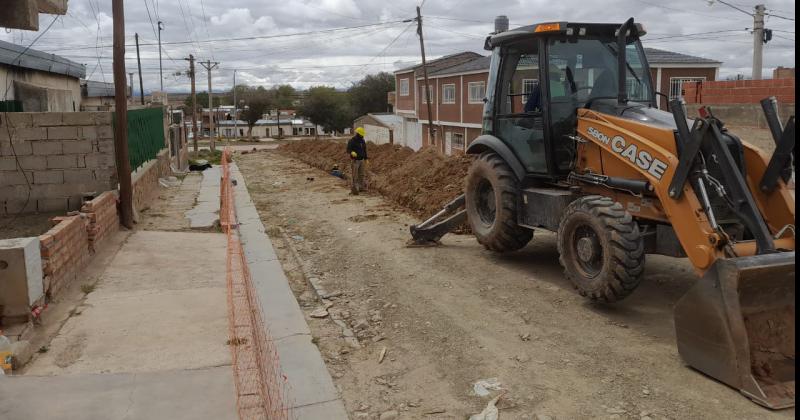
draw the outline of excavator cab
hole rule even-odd
[[[564,273],[581,295],[598,302],[609,303],[627,298],[645,278],[645,254],[656,254],[688,258],[701,279],[675,304],[674,314],[678,351],[688,365],[737,389],[756,402],[773,409],[795,406],[795,219],[794,196],[787,186],[794,172],[795,116],[781,124],[774,97],[761,102],[776,148],[771,157],[730,132],[709,108],[690,121],[682,101],[670,101],[670,112],[657,109],[650,71],[640,40],[645,30],[631,19],[622,24],[552,22],[524,27],[491,35],[484,46],[492,53],[483,117],[483,134],[471,142],[466,152],[476,156],[465,179],[465,192],[436,215],[411,229],[414,245],[437,243],[441,236],[467,221],[478,242],[493,252],[510,252],[523,248],[533,237],[535,229],[554,231]]]
[[[651,85],[650,72],[639,37],[646,32],[640,24],[632,25],[624,30],[629,34],[620,45],[616,34],[620,29],[619,25],[557,22],[534,25],[498,34],[487,39],[485,47],[493,52],[483,117],[484,133],[500,139],[521,162],[528,177],[550,180],[565,179],[575,166],[576,146],[574,136],[577,119],[577,110],[583,108],[602,108],[610,103],[615,105],[620,94],[620,83],[628,101],[649,106],[655,106],[655,95]],[[620,59],[624,59],[624,66],[620,68]]]

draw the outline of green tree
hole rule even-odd
[[[283,109],[291,109],[295,107],[296,92],[295,88],[290,85],[280,85],[271,89],[274,95],[275,100],[275,104],[278,108]]]
[[[198,110],[204,108],[208,107],[208,92],[200,92],[196,94],[198,105]],[[226,103],[225,98],[215,94],[213,98],[213,106],[217,107]],[[185,107],[190,110],[192,109],[192,96],[188,95],[184,102]]]
[[[368,75],[350,87],[348,91],[353,110],[356,117],[373,112],[388,112],[388,93],[395,90],[395,80],[393,75],[385,72],[378,72],[380,73]]]
[[[325,86],[318,86],[309,89],[301,107],[298,111],[302,115],[308,118],[312,122],[323,127],[326,131],[335,132],[340,132],[352,125],[353,117],[353,112],[350,106],[347,93],[337,91],[334,88]]]

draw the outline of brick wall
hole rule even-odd
[[[88,235],[88,247],[90,251],[95,252],[101,247],[104,240],[111,234],[117,231],[119,227],[119,216],[117,210],[117,194],[111,191],[107,191],[90,201],[85,202],[80,212],[84,213],[88,221],[87,231]]]
[[[172,175],[170,164],[169,149],[164,149],[158,154],[156,159],[150,161],[138,170],[132,174],[133,194],[133,206],[136,211],[140,211],[149,208],[151,201],[156,198],[160,188],[159,179],[165,177]]]
[[[85,193],[98,193],[116,188],[117,183],[114,156],[112,117],[110,112],[57,112],[53,113],[10,113],[0,116],[0,214],[16,214],[20,212],[42,212],[79,210]],[[19,171],[17,159],[24,172]]]
[[[770,96],[775,96],[779,103],[794,104],[795,100],[795,78],[786,79],[754,80],[716,81],[697,83],[685,83],[683,87],[685,93],[684,98],[688,104],[698,103],[715,105],[724,104],[758,104],[761,100]]]
[[[87,219],[80,215],[53,218],[54,227],[44,234],[40,235],[42,263],[44,278],[44,290],[47,297],[51,299],[61,290],[76,278],[79,272],[88,261],[90,254],[88,243]]]

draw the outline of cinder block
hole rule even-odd
[[[93,183],[95,180],[93,171],[90,169],[73,169],[71,170],[66,170],[63,172],[64,178],[64,182],[68,184],[86,184]]]
[[[2,173],[2,178],[0,178],[0,185],[10,186],[23,185],[28,185],[28,183],[33,183],[33,177],[31,172],[27,172],[23,173],[19,171],[6,171]]]
[[[71,126],[88,126],[95,125],[96,123],[95,113],[91,112],[72,112],[64,114],[64,124]]]
[[[98,184],[103,189],[116,189],[118,182],[116,168],[107,168],[103,169],[94,169],[94,178]]]
[[[97,128],[97,134],[98,138],[105,139],[112,139],[113,141],[114,136],[113,129],[111,125],[98,125]]]
[[[2,311],[0,318],[23,318],[27,320],[31,305],[43,296],[43,277],[39,238],[32,238],[19,238],[0,240],[0,268],[3,274],[3,280],[0,284],[0,307]]]
[[[71,169],[77,167],[77,155],[57,155],[55,156],[47,156],[47,169]]]
[[[22,213],[29,213],[36,212],[36,200],[32,199],[26,199],[24,195],[20,198],[10,199],[6,199],[3,206],[6,215],[16,215]]]
[[[47,127],[47,139],[78,139],[78,128],[73,126],[61,126],[59,127]]]
[[[15,157],[0,157],[0,171],[12,171],[17,170],[17,163]],[[2,179],[2,174],[0,174],[0,179]]]
[[[37,171],[33,173],[33,183],[38,185],[41,184],[64,184],[64,172],[59,170],[51,170],[49,171]]]
[[[104,111],[102,112],[96,112],[95,114],[95,118],[96,124],[101,125],[106,125],[110,127],[112,123],[113,117],[113,112]]]
[[[5,114],[5,123],[9,124],[11,127],[19,129],[22,128],[29,128],[33,127],[33,113],[26,113],[9,113]]]
[[[33,125],[39,127],[58,126],[63,124],[62,117],[63,113],[59,112],[48,112],[44,113],[37,113],[33,114]]]
[[[32,147],[30,141],[22,141],[15,138],[15,139],[12,143],[7,140],[0,140],[0,155],[7,156],[14,155],[21,156],[32,155]],[[0,127],[0,133],[4,132],[4,128]]]
[[[33,154],[39,156],[60,155],[64,153],[63,151],[62,142],[58,141],[48,140],[32,141],[31,143]]]
[[[113,140],[109,139],[105,140],[99,140],[97,144],[98,144],[97,151],[103,154],[112,155],[116,152],[115,151]]]
[[[96,140],[98,137],[97,126],[85,126],[79,127],[78,134],[78,139],[92,140]]]
[[[92,142],[88,140],[80,140],[76,141],[62,141],[63,151],[64,154],[71,154],[92,153]]]
[[[47,160],[45,156],[34,156],[20,156],[19,159],[21,166],[26,170],[43,170],[47,168]]]
[[[85,167],[94,169],[95,168],[104,168],[115,167],[115,163],[113,157],[108,155],[100,154],[89,154],[85,156]]]
[[[41,127],[29,127],[27,128],[17,128],[12,131],[12,139],[21,140],[40,140],[47,139],[47,128]],[[14,113],[9,113],[10,115]]]
[[[37,199],[37,211],[42,212],[47,212],[64,211],[68,210],[69,206],[68,199],[66,198],[50,198],[46,199]]]

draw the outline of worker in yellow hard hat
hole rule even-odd
[[[365,139],[365,131],[363,127],[359,127],[355,129],[356,134],[348,141],[347,148],[347,152],[351,159],[351,166],[352,170],[351,175],[351,195],[358,195],[364,188],[364,163],[367,159],[367,149]]]

